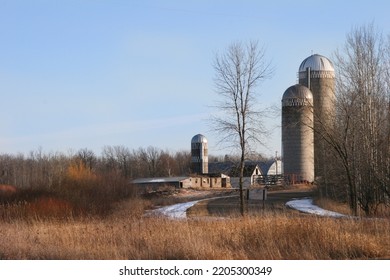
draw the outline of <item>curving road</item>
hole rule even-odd
[[[301,212],[322,216],[333,217],[335,218],[348,217],[348,216],[335,212],[323,209],[313,204],[313,198],[307,198],[295,199],[287,202],[285,205],[290,208],[295,209]],[[208,200],[210,199],[204,199],[188,202],[182,203],[161,207],[157,209],[148,211],[147,216],[158,216],[160,215],[175,219],[186,219],[187,215],[186,211],[191,207],[201,201]],[[210,198],[215,200],[216,198]]]
[[[331,211],[323,209],[313,204],[313,199],[311,198],[305,198],[301,199],[297,199],[286,202],[286,206],[292,208],[301,212],[317,215],[322,216],[338,218],[344,217],[348,217],[346,215]]]

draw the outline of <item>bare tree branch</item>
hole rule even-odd
[[[245,45],[239,42],[230,45],[224,54],[216,55],[213,65],[215,72],[214,84],[216,92],[220,98],[215,107],[220,114],[212,118],[211,125],[218,134],[225,146],[228,142],[233,147],[239,148],[241,154],[240,161],[240,176],[239,185],[240,189],[241,213],[244,214],[244,207],[243,190],[242,185],[245,160],[251,147],[257,143],[262,143],[262,138],[266,133],[264,125],[262,121],[263,112],[257,109],[258,99],[259,94],[258,87],[263,81],[271,76],[273,72],[271,68],[270,63],[266,61],[264,48],[260,48],[257,42],[250,42]]]

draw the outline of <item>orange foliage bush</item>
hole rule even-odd
[[[45,197],[43,196],[27,204],[26,205],[27,215],[31,216],[35,216],[43,218],[44,217],[52,217],[61,218],[68,217],[72,215],[74,211],[73,205],[69,202],[62,199],[51,197]]]
[[[11,185],[7,185],[1,184],[0,187],[0,197],[7,197],[12,195],[16,193],[17,192],[17,188]]]
[[[85,181],[96,180],[97,178],[96,174],[81,161],[77,160],[79,161],[75,161],[70,164],[67,170],[67,177],[72,180],[79,181]]]
[[[109,214],[114,203],[126,198],[135,196],[135,189],[129,185],[128,179],[115,172],[104,172],[87,167],[81,160],[73,160],[58,180],[53,180],[54,183],[49,186],[44,184],[16,191],[16,188],[8,185],[0,185],[0,219],[26,218],[27,217],[48,218],[56,217],[60,218],[71,217],[82,215],[105,215]]]

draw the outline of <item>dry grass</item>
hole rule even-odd
[[[119,204],[114,214],[104,218],[77,218],[41,220],[37,218],[4,222],[0,224],[0,259],[192,259],[345,259],[390,258],[390,221],[382,219],[362,220],[336,219],[319,218],[310,216],[294,216],[282,214],[271,214],[243,219],[238,218],[224,219],[195,219],[180,221],[161,218],[143,218],[142,214],[145,208],[150,206],[149,201],[133,199]]]
[[[318,198],[316,199],[315,200],[315,204],[324,209],[330,210],[336,212],[347,215],[352,215],[352,211],[348,205],[347,203],[343,203],[335,201],[330,199],[324,198]]]
[[[351,210],[347,203],[343,203],[335,201],[330,199],[324,198],[317,198],[314,203],[322,208],[326,209],[340,213],[347,215],[353,215]],[[390,209],[388,205],[385,205],[381,204],[377,206],[375,217],[386,218],[390,218]],[[363,217],[367,217],[363,211],[360,211],[359,214]]]
[[[81,171],[76,168],[70,172],[73,177],[64,182],[63,187],[52,194],[46,191],[20,192],[14,197],[8,197],[0,203],[0,259],[191,259],[344,259],[357,259],[390,258],[390,219],[364,219],[360,220],[319,218],[307,215],[301,215],[274,207],[267,211],[257,211],[255,215],[245,218],[233,217],[221,219],[211,217],[182,220],[171,220],[160,217],[148,218],[144,217],[145,210],[159,203],[168,201],[172,203],[187,200],[188,196],[173,195],[149,199],[141,199],[128,194],[127,186],[113,177],[97,184],[100,179],[88,174],[77,177]],[[118,199],[126,194],[129,198],[125,200]],[[194,193],[195,196],[208,194],[203,193]],[[281,193],[285,196],[290,194]]]

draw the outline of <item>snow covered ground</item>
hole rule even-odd
[[[326,210],[319,207],[313,204],[313,199],[309,198],[305,198],[301,199],[298,199],[286,202],[286,206],[297,210],[301,212],[322,216],[338,218],[342,217],[346,217],[348,216],[335,212]]]
[[[188,209],[197,203],[201,201],[202,200],[196,200],[198,201],[194,201],[182,203],[161,207],[154,210],[149,211],[146,215],[158,215],[156,216],[162,215],[170,218],[177,219],[183,219],[187,218],[186,211]]]
[[[321,216],[333,217],[335,218],[346,217],[348,216],[335,212],[326,210],[319,207],[313,204],[313,199],[309,198],[304,198],[302,199],[298,199],[287,202],[286,206],[297,210],[306,213],[313,214]],[[160,215],[175,219],[183,219],[187,218],[186,211],[197,203],[207,199],[199,200],[171,205],[158,208],[157,209],[148,211],[147,215],[150,216],[156,215],[158,216]]]

